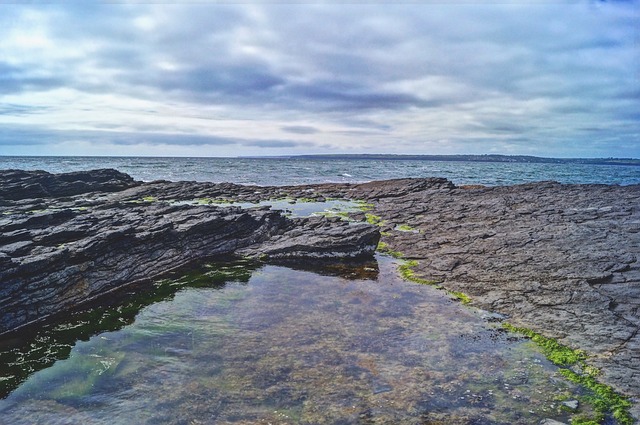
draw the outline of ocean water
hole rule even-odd
[[[332,159],[272,158],[181,158],[127,157],[14,157],[0,156],[0,169],[10,169],[43,170],[56,173],[102,168],[114,168],[126,173],[138,180],[147,181],[154,180],[228,182],[259,185],[285,185],[333,182],[362,182],[385,179],[413,177],[444,177],[457,184],[479,184],[495,186],[550,180],[566,183],[585,184],[616,184],[621,185],[640,184],[640,167],[611,165],[494,163],[405,160]]]

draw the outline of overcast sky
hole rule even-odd
[[[501,2],[413,2],[399,5],[368,3],[354,5],[324,4],[78,4],[37,6],[0,4],[0,155],[130,155],[221,156],[326,153],[518,154],[569,157],[640,157],[640,2]]]

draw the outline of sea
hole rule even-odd
[[[479,184],[489,186],[509,185],[540,181],[554,181],[570,184],[608,184],[625,185],[640,184],[640,166],[578,164],[486,162],[383,159],[321,159],[288,157],[284,158],[214,158],[164,157],[93,157],[71,156],[66,157],[0,156],[0,169],[43,170],[54,173],[68,172],[104,168],[113,168],[128,174],[137,180],[146,181],[160,180],[183,181],[229,182],[259,186],[308,184],[334,182],[355,183],[386,179],[415,177],[444,177],[456,184]]]

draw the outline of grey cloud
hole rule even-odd
[[[243,141],[242,144],[246,146],[249,146],[261,148],[291,148],[299,146],[304,145],[304,144],[298,142],[285,140],[258,140],[254,141]]]
[[[281,127],[281,129],[286,132],[297,134],[314,134],[319,132],[320,131],[316,128],[311,126],[285,126]]]
[[[49,109],[46,107],[30,105],[10,104],[4,103],[0,103],[0,115],[13,116],[22,116],[42,113]]]
[[[61,77],[51,77],[34,75],[32,71],[25,67],[18,67],[5,63],[0,62],[0,94],[16,94],[28,91],[44,91],[64,86],[67,81]]]
[[[96,47],[92,57],[71,57],[54,64],[27,57],[24,64],[0,63],[0,94],[21,93],[64,86],[94,93],[118,93],[145,100],[218,106],[231,118],[282,120],[281,129],[287,133],[310,135],[318,133],[322,123],[338,123],[344,135],[373,131],[402,139],[400,119],[407,110],[450,115],[461,112],[470,116],[466,122],[482,123],[472,130],[487,137],[476,140],[472,146],[492,146],[493,136],[504,137],[517,132],[533,137],[554,129],[544,125],[562,115],[563,129],[581,138],[585,120],[602,123],[602,137],[616,133],[621,121],[631,126],[624,133],[637,140],[638,114],[632,103],[638,98],[637,73],[640,68],[633,38],[640,21],[635,4],[595,4],[586,2],[492,5],[471,4],[453,5],[431,2],[423,4],[381,5],[370,4],[348,5],[222,5],[200,4],[178,5],[155,4],[47,5],[44,10],[55,16],[55,24],[49,29],[56,44],[87,42]],[[204,136],[189,138],[146,133],[139,137],[158,143],[186,144],[245,143],[242,137],[232,141]],[[439,81],[451,81],[451,87],[433,87],[434,91],[412,92],[412,81],[438,76]],[[247,146],[294,148],[302,146],[293,140],[248,142]],[[134,25],[135,20],[148,15],[157,17],[159,26],[146,31]],[[509,101],[536,105],[518,112],[516,125]],[[10,8],[9,18],[0,17],[0,27],[7,28],[21,8]],[[77,71],[91,66],[98,77],[85,80]],[[460,134],[466,123],[447,123],[450,133]],[[133,133],[116,139],[124,145],[136,138]],[[178,65],[172,72],[158,65],[163,61]],[[296,120],[313,125],[293,126]],[[491,105],[486,108],[475,107],[476,103]],[[3,114],[22,112],[8,109]]]

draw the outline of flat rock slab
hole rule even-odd
[[[640,417],[640,276],[640,186],[573,185],[545,182],[504,187],[456,187],[440,178],[376,182],[360,185],[336,185],[316,192],[325,196],[344,196],[366,200],[374,206],[373,213],[381,217],[382,240],[393,250],[403,253],[406,258],[418,261],[416,276],[436,281],[447,289],[467,293],[475,306],[507,315],[511,324],[532,329],[571,347],[585,350],[590,357],[588,362],[602,370],[601,381],[632,397],[636,403],[631,413]],[[412,231],[397,230],[399,225],[408,226]]]

